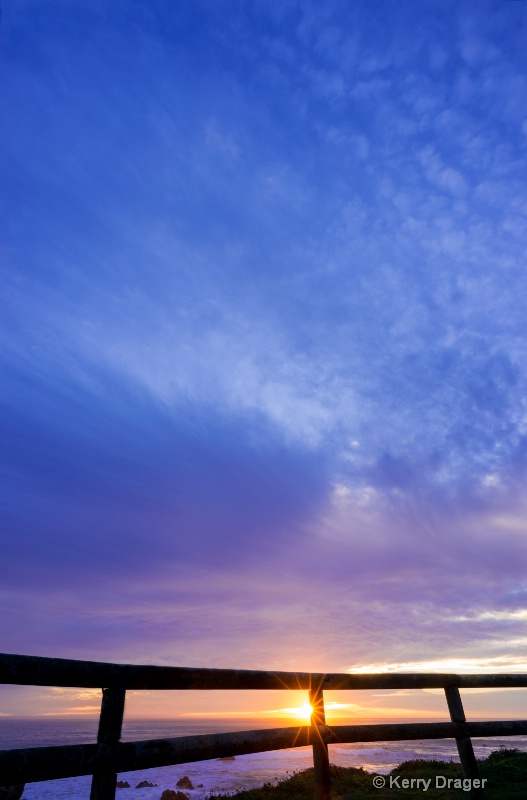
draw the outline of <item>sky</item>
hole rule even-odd
[[[0,257],[2,272],[2,544],[0,640],[3,652],[116,662],[309,671],[527,671],[527,270],[527,3],[522,0],[301,0],[2,0],[0,24]],[[101,693],[8,687],[0,695],[0,714],[95,713]],[[337,697],[343,715],[446,715],[441,692]],[[287,697],[187,695],[173,701],[170,713],[272,713],[296,703]],[[472,693],[465,705],[475,713],[526,717],[527,692]],[[128,708],[142,716],[167,714],[167,698],[136,694]]]

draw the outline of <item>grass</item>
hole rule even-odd
[[[331,766],[333,800],[419,800],[468,800],[470,794],[461,788],[455,788],[454,779],[462,780],[462,771],[459,763],[434,760],[411,760],[400,764],[387,775],[382,776],[385,780],[385,788],[374,788],[373,781],[377,773],[368,773],[362,769]],[[485,800],[525,800],[527,796],[527,753],[514,749],[503,749],[492,752],[486,759],[478,761],[481,778],[485,778]],[[241,791],[234,795],[210,795],[208,800],[302,800],[314,798],[314,769],[307,769],[280,781],[277,785],[265,784],[259,788]],[[450,787],[436,788],[436,775],[452,779]],[[431,781],[425,792],[423,781]]]

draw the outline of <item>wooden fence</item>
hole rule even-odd
[[[115,800],[117,773],[309,745],[313,748],[316,800],[331,800],[328,744],[345,743],[455,738],[464,775],[471,779],[478,778],[478,769],[470,737],[527,735],[527,721],[466,722],[459,689],[527,687],[527,674],[486,674],[476,675],[400,673],[370,674],[305,673],[128,665],[0,654],[0,683],[9,684],[103,689],[97,743],[0,751],[0,786],[86,775],[93,775],[90,800]],[[127,742],[120,742],[126,690],[194,690],[306,690],[313,710],[310,725],[305,726]],[[325,725],[324,690],[383,690],[444,688],[451,722],[357,725]],[[472,800],[481,800],[484,796],[483,789],[471,790]]]

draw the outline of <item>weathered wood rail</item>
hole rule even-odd
[[[248,670],[208,669],[103,663],[5,654],[0,654],[0,683],[11,684],[87,688],[103,688],[97,743],[89,744],[4,750],[0,752],[0,786],[86,775],[93,775],[90,800],[115,800],[117,773],[187,763],[196,761],[311,745],[313,749],[316,800],[331,800],[328,744],[339,743],[455,738],[465,778],[478,778],[478,769],[470,737],[527,735],[527,720],[466,722],[459,689],[527,687],[527,674],[488,674],[476,675],[400,673],[380,674],[297,673]],[[126,691],[133,690],[261,690],[270,689],[307,690],[312,710],[311,725],[305,726],[127,742],[120,742]],[[360,725],[325,725],[324,690],[420,689],[441,687],[445,691],[451,722]],[[472,800],[483,800],[483,789],[476,788],[471,791]]]

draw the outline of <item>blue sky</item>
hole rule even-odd
[[[1,258],[3,278],[2,414],[5,499],[2,638],[4,651],[117,661],[343,671],[354,666],[409,664],[468,658],[467,668],[527,668],[526,605],[527,330],[526,283],[527,10],[524,0],[267,2],[3,0],[1,23]]]

